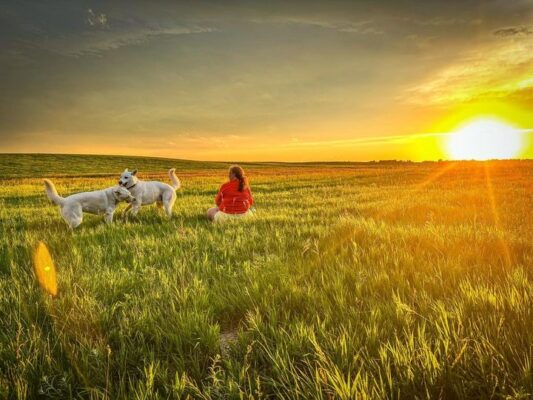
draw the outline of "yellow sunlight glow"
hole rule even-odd
[[[516,129],[509,125],[495,119],[479,119],[462,126],[447,137],[446,150],[451,159],[458,160],[468,160],[509,159],[518,156],[523,146],[523,135],[521,131]]]
[[[46,245],[41,240],[36,249],[34,255],[34,268],[37,279],[42,288],[53,297],[56,296],[58,291],[57,286],[57,281],[56,270],[51,255]]]

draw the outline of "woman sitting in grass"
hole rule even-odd
[[[207,212],[207,216],[211,221],[218,222],[225,219],[240,218],[251,214],[253,212],[250,209],[254,202],[247,179],[242,168],[238,164],[229,168],[229,181],[222,185],[215,199],[216,207],[210,208]]]

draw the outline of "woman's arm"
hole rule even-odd
[[[218,207],[219,206],[222,204],[222,192],[220,189],[216,196],[215,201],[215,203]]]
[[[251,192],[249,188],[246,188],[247,195],[250,207],[254,204],[254,200]]]

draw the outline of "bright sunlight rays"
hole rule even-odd
[[[478,119],[463,126],[449,135],[446,145],[446,150],[450,158],[457,160],[469,160],[508,159],[518,156],[523,146],[523,133],[511,126],[495,119]]]

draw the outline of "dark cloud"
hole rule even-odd
[[[526,36],[533,35],[533,27],[525,26],[510,26],[512,27],[508,27],[500,28],[494,31],[494,35],[501,37],[507,37]]]

